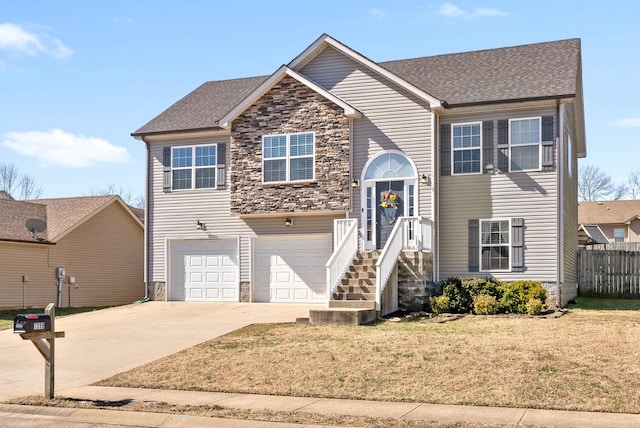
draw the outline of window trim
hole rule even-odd
[[[262,160],[261,158],[262,176],[262,183],[267,185],[287,183],[293,183],[312,182],[316,180],[315,172],[316,156],[316,138],[315,131],[306,131],[302,132],[284,133],[263,135],[261,138]],[[312,155],[295,156],[291,156],[291,136],[296,135],[303,135],[309,133],[312,137]],[[292,159],[303,159],[306,158],[312,158],[312,174],[311,178],[307,178],[300,180],[291,180],[291,165],[290,163]],[[265,162],[271,160],[285,160],[285,180],[265,181]],[[265,158],[264,154],[265,150],[265,139],[271,137],[285,137],[285,157],[275,157]]]
[[[488,219],[478,219],[478,262],[479,272],[512,272],[512,251],[513,247],[512,226],[511,218],[490,218]],[[483,223],[490,222],[502,222],[507,221],[507,230],[509,239],[507,244],[483,244],[482,239],[482,229]],[[503,269],[496,269],[484,268],[483,264],[482,251],[486,247],[508,247],[508,251],[507,268]]]
[[[472,122],[452,123],[450,131],[451,159],[451,175],[470,175],[483,174],[483,123],[481,120]],[[479,127],[480,146],[476,148],[477,147],[461,148],[455,148],[454,143],[454,126],[468,126],[470,125],[478,125]],[[477,172],[471,172],[467,173],[463,172],[455,173],[455,152],[467,151],[468,150],[478,150],[480,154],[479,171]]]
[[[626,231],[624,227],[614,227],[613,230],[613,243],[626,242],[625,240],[626,238]],[[616,231],[622,231],[622,239],[623,240],[619,241],[616,239],[620,237],[616,237]]]
[[[521,117],[508,119],[508,141],[509,151],[508,168],[509,172],[519,172],[542,171],[542,116],[534,116],[530,117]],[[520,144],[512,145],[512,123],[518,121],[532,120],[537,118],[538,122],[538,129],[539,141],[535,143]],[[512,169],[513,159],[512,149],[515,147],[519,148],[524,147],[532,147],[538,145],[538,167],[531,169],[524,169],[514,170]]]
[[[170,157],[171,191],[187,191],[213,189],[216,189],[218,184],[218,176],[217,178],[219,161],[218,156],[219,153],[218,148],[218,143],[209,143],[207,144],[196,144],[173,146],[170,147]],[[196,152],[198,147],[215,147],[215,152],[216,162],[212,165],[196,166]],[[185,167],[174,167],[173,163],[174,161],[174,151],[175,149],[191,148],[191,166]],[[209,169],[214,168],[213,176],[214,180],[213,186],[207,187],[196,187],[196,171],[200,169]],[[178,171],[181,170],[187,170],[191,171],[191,187],[187,188],[178,188],[174,187],[174,180],[173,176],[174,171]]]

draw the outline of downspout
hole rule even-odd
[[[557,173],[558,191],[557,211],[558,225],[558,251],[557,278],[558,292],[556,298],[556,303],[557,307],[561,307],[562,300],[561,296],[563,292],[564,258],[564,211],[563,207],[564,199],[564,147],[563,143],[564,139],[563,132],[564,128],[563,124],[564,116],[561,112],[561,106],[560,101],[558,98],[556,101],[556,138],[556,145],[558,156],[558,165],[556,169]]]
[[[439,183],[438,165],[437,161],[438,157],[437,133],[439,129],[439,119],[432,109],[431,114],[432,131],[431,136],[432,141],[431,172],[432,176],[431,197],[431,202],[432,236],[431,248],[432,247],[433,266],[432,279],[434,283],[439,279],[439,240],[440,236],[439,231],[439,193],[438,189]]]
[[[144,228],[144,273],[145,295],[143,300],[145,301],[149,300],[149,279],[150,275],[149,256],[149,247],[150,249],[149,240],[150,239],[149,228],[150,221],[149,198],[151,193],[149,188],[151,183],[150,177],[151,169],[150,145],[143,135],[140,139],[145,143],[146,149],[146,165],[145,188],[145,215]]]

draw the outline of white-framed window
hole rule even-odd
[[[509,139],[510,161],[510,171],[526,171],[541,170],[541,140],[542,130],[541,117],[509,119]]]
[[[176,146],[171,148],[171,182],[173,190],[181,190],[207,188],[214,188],[216,184],[217,146],[216,143],[211,145]]]
[[[267,183],[272,182],[281,182],[310,181],[314,179],[315,147],[315,135],[313,132],[303,133],[273,135],[263,136],[262,140],[263,156],[263,182]]]
[[[486,220],[480,220],[480,271],[511,271],[511,266],[510,262],[511,244],[510,238],[511,234],[510,220],[500,219],[488,219]]]
[[[481,132],[482,126],[481,122],[452,124],[452,168],[453,174],[466,174],[481,173],[481,147],[482,149]]]
[[[614,242],[625,242],[625,229],[623,228],[614,228],[613,230],[613,234]]]

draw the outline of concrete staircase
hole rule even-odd
[[[329,302],[329,308],[310,310],[309,322],[313,324],[341,324],[360,325],[370,323],[377,319],[377,313],[375,309],[376,269],[375,265],[379,256],[380,251],[369,251],[365,252],[359,252],[345,274],[341,283],[337,288]]]

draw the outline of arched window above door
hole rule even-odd
[[[414,166],[410,160],[402,154],[392,152],[390,153],[383,153],[371,161],[367,167],[363,179],[366,180],[386,179],[403,178],[416,178],[417,176]]]

